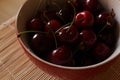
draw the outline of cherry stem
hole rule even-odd
[[[62,28],[71,24],[71,23],[72,22],[68,23],[59,28],[55,33],[55,34],[59,32]]]
[[[98,32],[98,34],[102,32],[107,26],[109,24],[105,23],[107,24]]]
[[[68,4],[69,2],[73,8],[74,12],[74,14],[73,19],[70,25],[70,28],[72,26],[74,22],[74,18],[76,15],[76,10],[71,0],[68,0]],[[69,28],[67,31],[69,31],[71,29]]]
[[[29,30],[31,31],[27,31],[19,32],[17,36],[18,37],[19,37],[24,34],[31,33],[35,33],[39,32],[44,34],[48,34],[48,32],[37,31]]]
[[[107,21],[105,25],[98,33],[101,33],[107,26],[111,26],[111,23],[108,21]],[[113,8],[112,10],[109,16],[108,15],[108,20],[111,18],[113,18],[115,15]]]
[[[48,21],[50,21],[48,17],[46,15],[46,10],[45,12],[44,10],[43,15],[47,20]]]
[[[107,21],[105,25],[98,33],[99,35],[107,26],[112,25]]]
[[[55,45],[57,49],[58,43],[57,45],[57,40],[54,32],[51,27],[50,25],[49,28],[50,32],[51,31],[55,41]],[[44,17],[46,17],[47,20],[50,21],[48,17],[49,16],[46,16],[45,12],[43,13]],[[49,32],[48,31],[48,33],[49,33]]]
[[[110,15],[113,17],[115,16],[115,13],[113,8]]]
[[[107,18],[109,22],[109,19],[113,18],[115,15],[114,10],[112,9],[108,17]]]
[[[58,47],[57,40],[54,32],[50,26],[49,29],[51,31],[55,41],[55,43],[56,49]]]

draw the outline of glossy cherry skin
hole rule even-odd
[[[114,25],[115,25],[114,15],[110,14],[112,13],[107,12],[103,12],[99,14],[96,18],[96,30],[100,30],[104,28],[112,28],[113,26]]]
[[[46,24],[45,29],[48,33],[51,29],[53,32],[54,32],[58,30],[61,26],[61,25],[57,20],[53,19],[51,20]]]
[[[45,25],[40,18],[34,17],[36,18],[34,18],[29,21],[27,26],[29,30],[43,30],[44,29],[44,25]]]
[[[45,35],[40,33],[37,33],[32,36],[34,37],[32,37],[30,42],[32,50],[36,53],[37,53],[38,56],[43,57],[44,56],[50,51],[52,47],[52,43],[50,41]]]
[[[110,49],[106,44],[102,43],[97,43],[94,49],[93,50],[93,55],[96,61],[97,62],[102,61],[109,57],[111,54],[111,50]]]
[[[62,65],[66,65],[70,63],[71,63],[72,57],[72,52],[68,47],[63,45],[64,46],[61,46],[56,49],[51,52],[53,53],[50,53],[49,60],[51,63]]]
[[[57,20],[53,19],[49,21],[45,26],[45,31],[49,33],[48,34],[47,37],[52,40],[54,40],[54,36],[56,31],[61,27],[61,25]]]
[[[93,14],[95,15],[93,16],[96,16],[101,12],[103,11],[103,7],[101,5],[98,1],[99,0],[84,0],[84,10],[88,10],[89,11]]]
[[[84,12],[79,12],[75,17],[74,21],[75,25],[79,28],[89,28],[93,25],[94,21],[94,16],[92,15],[93,14],[88,11],[82,11]]]
[[[68,26],[61,28],[57,33],[56,35],[58,40],[63,44],[67,44],[70,45],[68,44],[73,45],[77,43],[78,43],[79,37],[79,33],[75,26]]]
[[[88,49],[86,48],[91,48],[95,43],[97,39],[96,34],[91,30],[82,30],[80,33],[80,40],[81,38],[80,46],[83,48]]]

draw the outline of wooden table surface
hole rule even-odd
[[[18,11],[20,7],[25,1],[26,0],[0,0],[0,24],[1,24],[6,21],[10,18],[17,14]]]

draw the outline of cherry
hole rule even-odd
[[[51,52],[53,53],[50,53],[49,60],[50,62],[55,64],[64,65],[71,63],[72,57],[72,53],[70,49],[68,47],[63,45],[64,46],[61,46],[56,49]]]
[[[61,25],[57,20],[53,19],[51,20],[46,24],[45,29],[48,33],[51,29],[53,32],[54,32],[58,30],[61,26]]]
[[[92,57],[90,52],[83,53],[82,54],[80,50],[77,54],[76,52],[76,55],[74,57],[75,62],[75,66],[86,66],[94,64],[93,57]]]
[[[93,50],[93,55],[95,58],[97,62],[102,61],[111,55],[111,50],[110,49],[106,44],[102,43],[98,42],[100,43],[97,43]]]
[[[49,41],[51,40],[48,40],[46,36],[44,35],[46,34],[44,34],[38,33],[34,34],[30,42],[31,46],[35,53],[36,51],[37,55],[40,55],[41,57],[48,53],[50,51],[50,47],[51,48],[53,47],[51,45],[53,44]]]
[[[95,15],[93,16],[96,16],[101,12],[103,11],[103,7],[101,5],[98,1],[99,0],[84,0],[84,10],[88,10],[89,11],[93,14]]]
[[[44,22],[43,24],[42,20],[39,20],[41,19],[36,17],[32,19],[28,22],[28,29],[31,30],[43,30],[44,28]]]
[[[98,35],[98,40],[103,42],[107,45],[112,49],[114,48],[117,41],[117,37],[114,29],[107,29],[103,31]]]
[[[79,33],[76,28],[76,27],[72,25],[73,26],[67,26],[62,28],[56,33],[57,37],[57,38],[60,42],[64,44],[68,44],[72,45],[77,43],[79,39]]]
[[[88,49],[86,48],[91,48],[91,45],[92,47],[95,43],[97,39],[96,36],[96,35],[92,30],[83,30],[80,32],[80,36],[81,42],[80,43],[80,47],[83,48]]]
[[[66,0],[65,4],[63,5],[61,9],[57,12],[56,13],[57,16],[62,20],[64,24],[67,23],[69,23],[71,20],[72,22],[72,20],[74,16],[74,10],[72,5],[71,4],[71,0]],[[70,1],[70,3],[67,2]]]
[[[92,14],[93,13],[91,13],[88,11],[82,11],[84,12],[79,12],[75,17],[74,22],[77,27],[78,25],[78,28],[88,28],[92,26],[94,22],[94,18]]]
[[[115,25],[114,15],[113,12],[109,13],[110,12],[103,12],[99,14],[96,19],[96,29],[95,27],[96,31],[99,31],[104,28],[104,29],[107,28],[112,28],[113,26],[114,25]]]
[[[61,25],[57,20],[53,19],[51,20],[47,23],[45,27],[45,31],[48,32],[48,35],[47,35],[49,39],[53,40],[55,36],[55,31],[57,31],[61,26]]]

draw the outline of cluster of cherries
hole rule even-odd
[[[98,63],[104,60],[110,56],[114,50],[116,42],[116,22],[114,18],[115,15],[113,9],[110,12],[104,9],[98,1],[99,0],[66,0],[65,4],[62,4],[65,6],[57,6],[54,4],[47,4],[46,8],[43,12],[38,12],[38,15],[31,19],[27,22],[27,31],[25,32],[29,32],[28,36],[29,36],[30,47],[36,55],[45,60],[52,63],[64,66],[69,66],[73,67],[86,66]],[[51,5],[57,9],[49,9]]]

